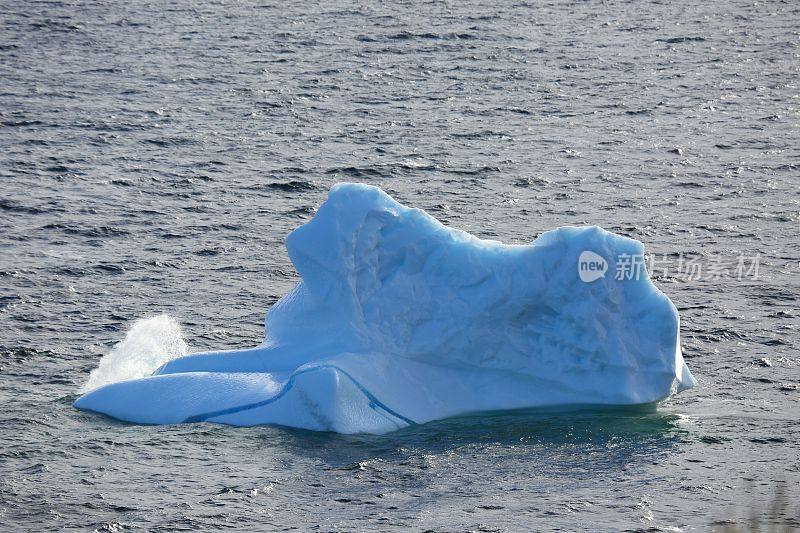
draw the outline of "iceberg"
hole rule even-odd
[[[634,273],[616,268],[644,255],[642,243],[596,227],[563,227],[543,233],[531,245],[506,245],[445,226],[423,210],[404,206],[374,186],[343,183],[334,186],[312,220],[292,231],[285,240],[288,253],[302,280],[267,312],[264,342],[256,348],[191,354],[168,361],[149,376],[107,384],[78,397],[74,407],[145,425],[208,422],[245,426],[271,424],[342,433],[383,433],[439,419],[479,412],[541,407],[614,406],[655,403],[696,384],[680,353],[679,314],[669,298],[655,287],[644,269]]]

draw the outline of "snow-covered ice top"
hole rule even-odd
[[[109,384],[81,396],[74,406],[131,422],[155,424],[205,421],[239,425],[273,424],[346,433],[382,433],[418,423],[479,411],[570,405],[629,405],[655,402],[696,384],[680,353],[678,310],[641,270],[638,276],[614,276],[616,258],[642,256],[642,243],[593,227],[564,227],[544,233],[530,245],[509,245],[481,239],[444,225],[420,209],[406,208],[376,187],[345,183],[334,186],[313,219],[290,233],[285,245],[302,281],[268,311],[264,343],[253,349],[193,354],[170,361],[148,377]]]

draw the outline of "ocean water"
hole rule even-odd
[[[298,3],[272,2],[14,2],[0,2],[0,530],[418,530],[789,531],[800,528],[800,241],[800,88],[800,5],[792,1],[492,2]],[[75,410],[70,405],[106,353],[130,365],[97,370],[95,378],[141,372],[167,353],[253,346],[261,340],[264,311],[298,280],[281,242],[288,231],[309,219],[331,185],[342,180],[376,184],[404,203],[425,209],[444,222],[486,238],[524,244],[543,231],[565,224],[595,224],[645,242],[654,280],[680,310],[684,357],[700,384],[653,410],[497,413],[434,423],[383,436],[344,436],[271,427],[237,428],[211,425],[135,426]]]

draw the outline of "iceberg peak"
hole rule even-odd
[[[696,384],[680,353],[678,312],[672,302],[652,284],[644,268],[619,271],[644,256],[642,243],[595,227],[562,227],[542,234],[530,245],[506,245],[445,226],[422,210],[404,206],[376,187],[344,183],[334,186],[312,220],[292,231],[285,240],[289,256],[303,280],[268,311],[264,343],[252,349],[194,354],[169,361],[152,376],[110,384],[83,395],[74,405],[131,422],[168,423],[205,421],[239,425],[273,424],[346,433],[383,433],[413,424],[474,412],[565,405],[629,405],[656,402]]]

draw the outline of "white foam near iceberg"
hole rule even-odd
[[[124,380],[148,376],[158,367],[170,360],[187,354],[188,348],[183,338],[180,326],[175,319],[167,315],[160,315],[135,321],[126,334],[125,338],[114,346],[109,353],[101,358],[97,368],[91,371],[89,378],[79,392],[87,392],[107,384]]]
[[[237,425],[273,424],[346,433],[384,433],[415,424],[474,412],[550,406],[589,405],[629,405],[656,402],[695,384],[680,351],[678,312],[669,299],[653,285],[644,270],[616,272],[615,265],[643,255],[642,243],[593,227],[564,227],[544,233],[530,245],[505,245],[444,226],[422,210],[405,207],[376,187],[357,184],[336,184],[312,220],[288,234],[286,250],[303,280],[268,311],[264,343],[252,349],[194,354],[170,360],[149,377],[109,383],[80,397],[74,406],[135,423],[162,424],[205,421]]]

